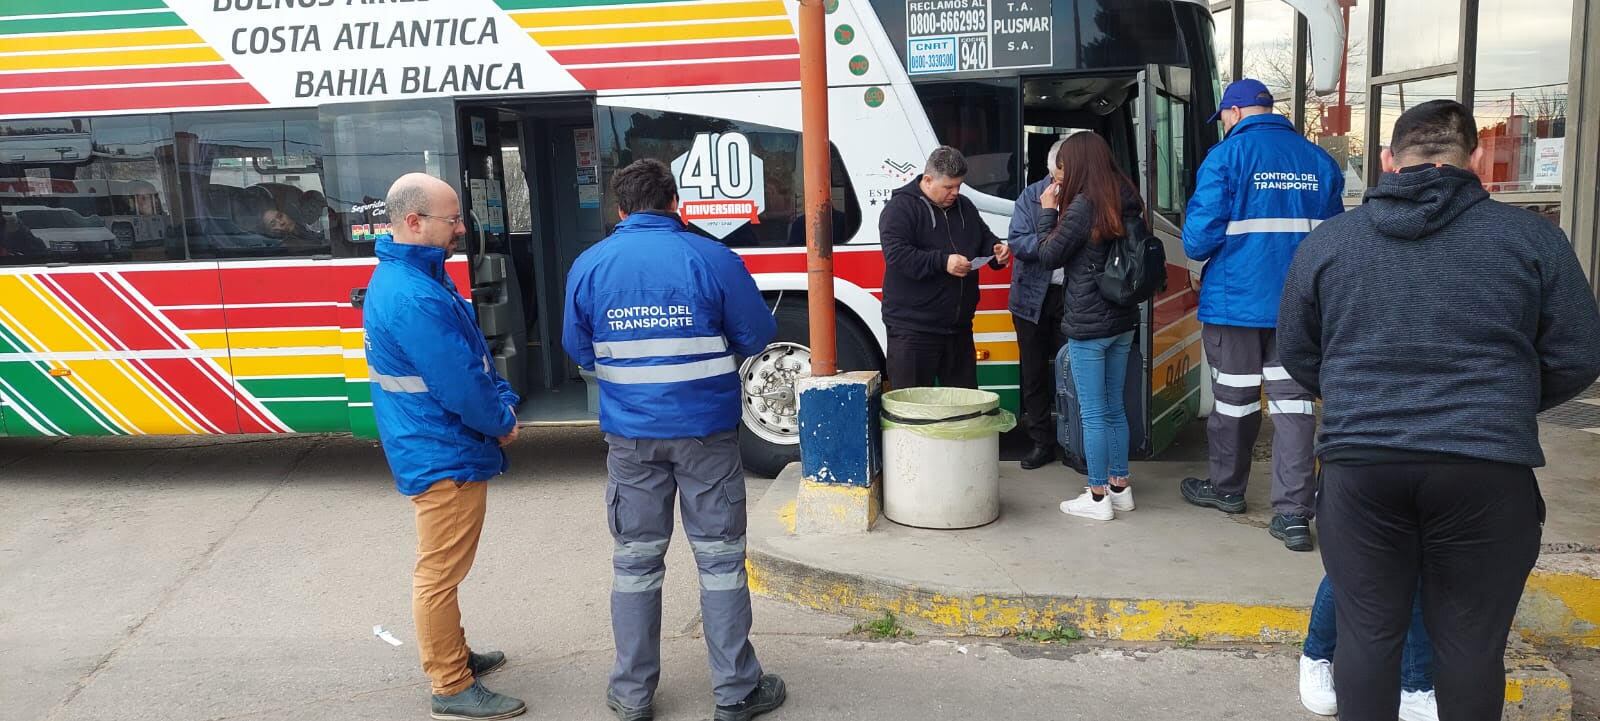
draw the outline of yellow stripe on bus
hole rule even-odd
[[[64,380],[79,390],[86,400],[124,429],[134,433],[199,433],[199,427],[128,361],[107,359],[61,363],[73,373]],[[0,295],[7,297],[7,311],[21,321],[46,352],[106,352],[112,348],[95,330],[89,327],[36,278],[12,275],[16,288],[0,288]]]
[[[794,30],[788,19],[757,21],[658,26],[623,26],[578,30],[530,31],[530,36],[541,45],[547,47],[699,40],[727,39],[768,36],[793,36]]]
[[[1009,311],[999,311],[997,312],[978,312],[974,317],[972,330],[976,333],[1010,333],[1015,331],[1013,318]]]
[[[216,359],[223,370],[236,377],[256,377],[302,375],[341,375],[343,371],[341,358],[336,355],[274,356],[236,356],[229,359]]]
[[[987,350],[989,355],[981,360],[992,361],[1007,361],[1016,362],[1019,358],[1018,345],[1014,342],[979,342],[974,345],[979,350]]]
[[[680,21],[766,17],[787,17],[783,3],[774,0],[721,3],[695,3],[547,12],[515,13],[510,17],[522,27],[527,29]]]
[[[0,55],[0,71],[25,70],[39,70],[120,66],[158,65],[204,62],[214,62],[222,60],[221,56],[210,47],[180,47],[133,50],[99,51],[76,53]]]
[[[343,363],[345,379],[365,379],[370,378],[370,371],[368,363],[362,358],[344,358]]]
[[[341,338],[343,349],[348,350],[365,350],[365,340],[364,329],[358,328],[353,329],[341,329]]]
[[[1201,364],[1201,343],[1197,341],[1167,359],[1163,364],[1152,369],[1152,393],[1160,393],[1170,385],[1183,383],[1188,373]],[[1209,379],[1200,379],[1202,383],[1209,382]]]
[[[1200,332],[1202,325],[1194,311],[1190,314],[1156,333],[1152,342],[1154,357],[1160,357],[1172,348],[1183,342],[1194,334]]]
[[[8,54],[45,51],[81,50],[108,48],[155,47],[160,46],[204,44],[204,39],[191,29],[171,29],[165,30],[87,34],[63,34],[9,39],[4,44],[4,52]]]

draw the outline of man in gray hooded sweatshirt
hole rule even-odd
[[[1292,378],[1323,398],[1323,425],[1317,452],[1323,463],[1317,514],[1323,560],[1334,589],[1338,634],[1333,667],[1343,721],[1394,720],[1399,706],[1401,652],[1419,579],[1424,621],[1434,644],[1438,715],[1456,721],[1499,719],[1503,702],[1503,653],[1524,584],[1539,553],[1544,507],[1532,469],[1544,464],[1536,414],[1574,397],[1600,377],[1600,313],[1572,247],[1560,229],[1535,214],[1492,200],[1470,169],[1481,156],[1471,112],[1455,101],[1438,100],[1414,107],[1399,117],[1382,160],[1385,173],[1359,208],[1326,221],[1305,239],[1292,262],[1281,303],[1277,338],[1280,361]]]

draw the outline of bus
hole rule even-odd
[[[747,468],[770,475],[798,456],[794,380],[809,373],[796,0],[471,0],[396,2],[329,0],[61,0],[47,6],[0,6],[0,202],[65,208],[112,180],[139,184],[133,216],[155,218],[160,230],[116,231],[123,213],[92,213],[129,241],[107,258],[64,261],[8,240],[0,259],[0,433],[11,436],[335,432],[375,435],[360,313],[377,239],[388,231],[383,194],[403,172],[422,171],[448,180],[461,192],[470,234],[446,267],[472,303],[498,369],[524,398],[518,418],[529,425],[596,423],[596,387],[560,348],[563,282],[577,255],[606,236],[618,217],[608,178],[633,160],[656,157],[674,169],[687,226],[738,251],[767,298],[780,330],[774,344],[739,367],[746,397],[741,443]],[[1045,155],[1054,140],[1074,132],[1102,133],[1142,192],[1169,259],[1167,291],[1145,305],[1135,348],[1144,370],[1127,391],[1134,449],[1157,454],[1208,402],[1193,270],[1181,251],[1181,225],[1197,166],[1219,133],[1207,120],[1219,94],[1209,4],[1192,0],[826,0],[839,366],[881,370],[887,334],[880,315],[884,261],[875,228],[889,193],[915,178],[933,147],[952,144],[973,166],[964,190],[1002,238],[1020,188],[1046,174]],[[983,269],[975,330],[980,386],[1018,405],[1017,347],[1007,305],[1009,272]],[[1337,1],[1291,0],[1317,34]]]

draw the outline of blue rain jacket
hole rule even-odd
[[[1210,150],[1199,171],[1196,189],[1188,204],[1183,233],[1184,250],[1190,259],[1205,261],[1200,292],[1199,320],[1210,324],[1264,328],[1276,327],[1279,304],[1289,265],[1301,241],[1317,224],[1342,212],[1344,180],[1340,167],[1326,151],[1302,137],[1287,118],[1274,113],[1244,118],[1223,141]]]
[[[508,463],[497,439],[510,432],[516,422],[514,410],[521,400],[496,371],[470,302],[462,298],[444,270],[445,250],[380,240],[375,249],[380,262],[372,277],[364,304],[366,354],[379,435],[400,494],[418,495],[440,480],[483,481],[505,472]]]
[[[697,438],[734,429],[741,423],[742,408],[737,356],[752,356],[764,350],[777,331],[770,310],[739,256],[723,245],[688,231],[676,215],[644,210],[627,216],[609,237],[583,253],[572,266],[567,283],[563,348],[581,367],[593,371],[600,385],[600,423],[603,431],[627,438]]]

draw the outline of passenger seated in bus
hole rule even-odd
[[[272,207],[261,214],[260,221],[261,232],[266,236],[283,240],[319,241],[323,239],[321,233],[306,227],[281,210]]]

